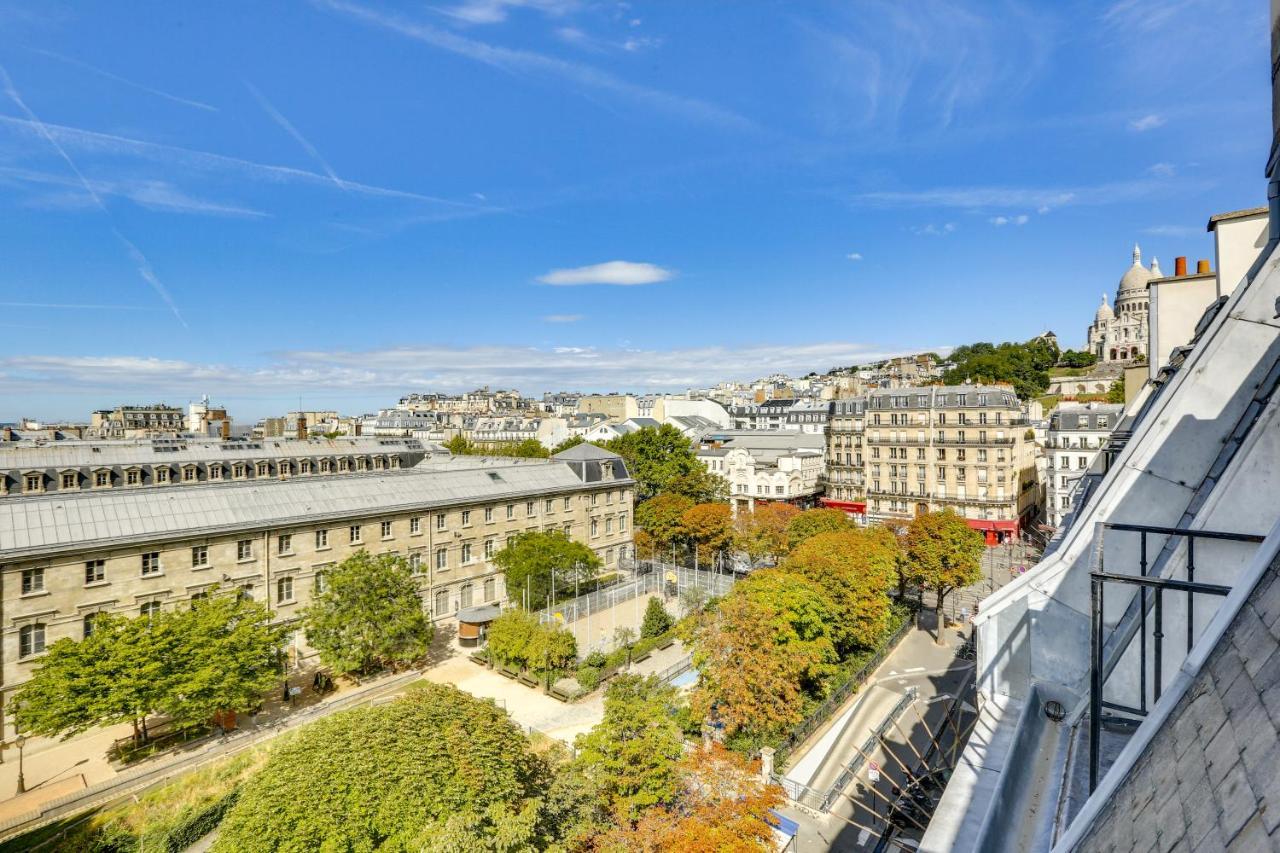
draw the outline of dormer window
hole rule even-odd
[[[63,472],[61,475],[60,488],[65,490],[76,489],[78,486],[78,474],[75,472]]]
[[[197,479],[197,470],[195,466],[190,465],[188,466],[184,466],[182,470],[182,478],[183,482],[195,482]]]
[[[23,478],[25,492],[30,493],[42,491],[43,487],[43,475],[38,473],[26,473]]]
[[[100,488],[109,487],[111,484],[111,474],[109,470],[99,470],[94,473],[94,484],[95,488]]]
[[[157,484],[161,484],[168,483],[170,479],[170,470],[165,467],[159,467],[154,470],[154,479]]]
[[[327,474],[331,472],[332,465],[331,460],[327,459],[321,459],[319,465],[320,463],[320,473]]]
[[[134,468],[130,468],[125,471],[126,484],[130,486],[135,486],[140,484],[141,480],[141,473],[140,469]]]

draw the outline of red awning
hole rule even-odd
[[[846,512],[864,515],[866,514],[866,502],[843,501],[827,498],[819,498],[819,503],[824,507],[839,509]]]
[[[990,530],[1017,533],[1019,529],[1019,522],[1012,520],[1002,520],[970,519],[966,519],[968,525],[977,530],[983,531]]]

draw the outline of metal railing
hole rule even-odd
[[[867,756],[872,755],[882,739],[909,705],[914,702],[918,694],[918,689],[914,686],[909,688],[891,710],[886,717],[872,732],[857,752],[856,756],[842,771],[827,790],[820,806],[821,811],[828,811],[863,766]]]
[[[678,594],[693,588],[704,590],[713,596],[722,596],[730,590],[738,578],[733,572],[696,569],[657,561],[645,560],[632,563],[636,574],[632,579],[542,608],[539,616],[542,622],[559,621],[569,623],[584,619],[587,615],[604,611],[643,595],[673,590]]]
[[[1145,718],[1149,709],[1147,697],[1147,627],[1148,593],[1153,594],[1152,667],[1152,705],[1160,700],[1163,679],[1164,625],[1164,594],[1169,591],[1186,593],[1187,610],[1185,630],[1186,653],[1190,654],[1195,641],[1194,618],[1194,596],[1198,594],[1225,597],[1232,587],[1195,581],[1195,543],[1199,540],[1209,540],[1260,543],[1265,539],[1262,535],[1120,523],[1099,522],[1099,542],[1104,531],[1135,532],[1140,535],[1138,576],[1106,572],[1103,560],[1103,549],[1099,547],[1098,570],[1091,572],[1090,734],[1089,741],[1089,793],[1096,789],[1100,768],[1100,743],[1103,708]],[[1139,640],[1139,698],[1137,707],[1105,700],[1103,696],[1109,661],[1104,660],[1104,630],[1105,586],[1108,582],[1138,587]],[[1187,543],[1186,579],[1182,580],[1149,575],[1148,535],[1184,537]],[[1127,645],[1116,652],[1116,660],[1131,647]]]
[[[692,655],[686,655],[675,663],[663,670],[655,674],[659,681],[665,683],[669,683],[675,679],[689,671],[693,668]]]

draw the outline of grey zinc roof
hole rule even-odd
[[[580,489],[584,484],[568,465],[542,460],[514,460],[484,464],[443,460],[406,470],[286,481],[239,483],[23,497],[0,501],[0,560],[79,547],[200,535],[232,529],[259,529],[290,526],[329,518],[354,517],[407,509],[464,503],[525,494]]]
[[[557,460],[570,461],[592,461],[621,458],[619,455],[588,442],[583,442],[556,454],[552,458]]]

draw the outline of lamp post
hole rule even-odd
[[[26,792],[25,784],[23,758],[23,751],[27,738],[20,734],[15,737],[15,744],[18,749],[18,771],[16,791],[17,794],[22,794]]]

